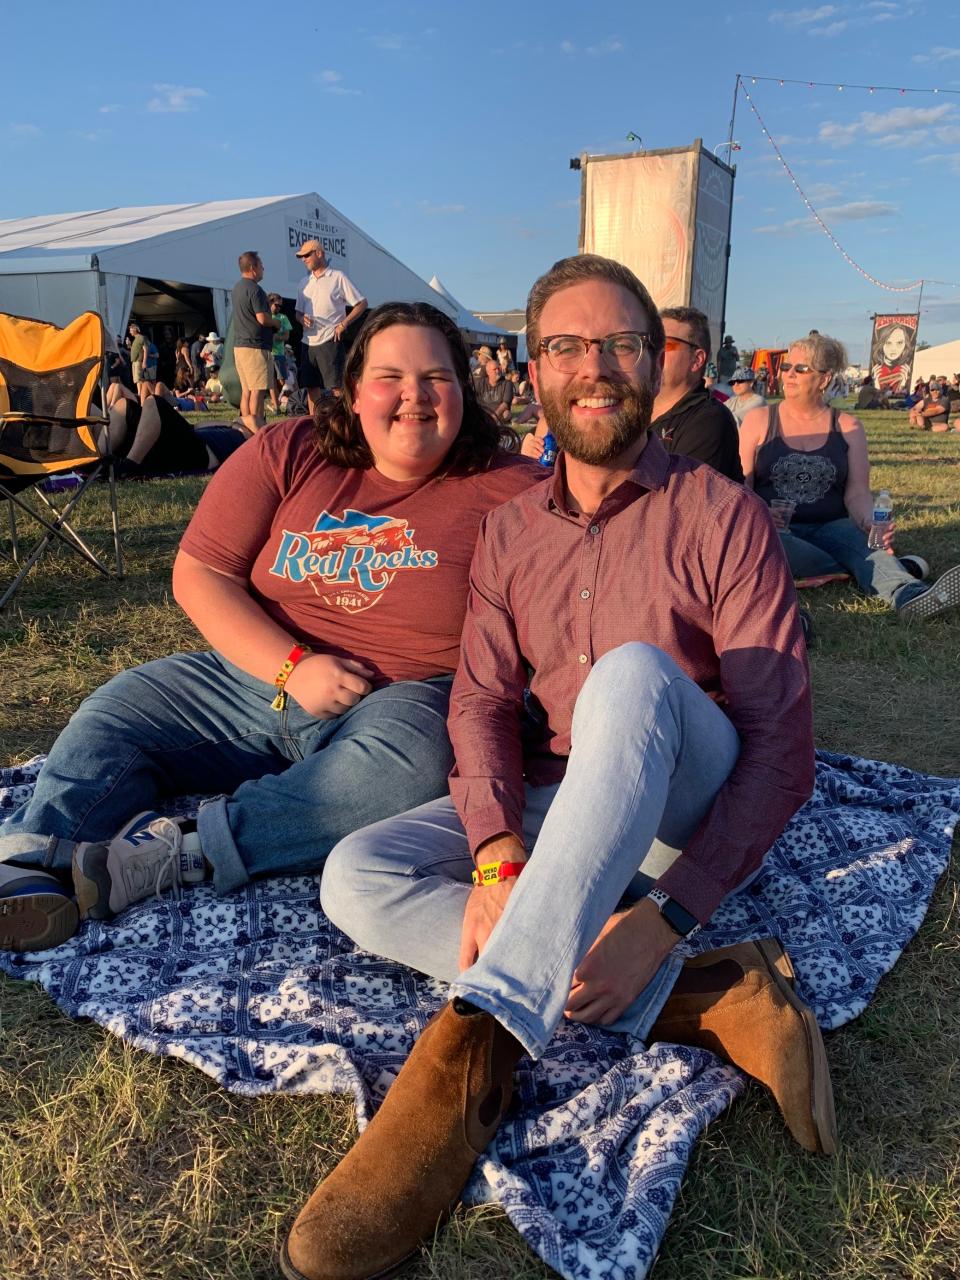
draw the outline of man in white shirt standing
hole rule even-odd
[[[307,265],[308,273],[299,286],[295,316],[304,329],[299,376],[301,388],[305,388],[312,413],[323,389],[332,390],[340,383],[346,352],[345,333],[367,308],[367,302],[344,273],[328,266],[324,250],[320,242],[315,239],[304,242],[296,254]]]

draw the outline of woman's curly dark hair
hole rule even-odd
[[[374,465],[374,458],[352,404],[371,339],[395,324],[436,329],[447,341],[463,400],[463,415],[460,431],[446,457],[443,470],[472,473],[487,469],[501,447],[516,452],[518,437],[511,428],[502,426],[479,403],[470,370],[468,352],[456,323],[438,309],[427,303],[390,302],[375,308],[366,319],[348,354],[338,397],[328,397],[318,403],[314,414],[315,434],[319,451],[325,459],[345,468],[367,469]]]

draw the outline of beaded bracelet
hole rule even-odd
[[[271,709],[281,712],[287,707],[288,696],[285,690],[286,683],[297,664],[305,656],[313,652],[308,645],[297,644],[290,652],[283,664],[274,681],[277,692],[271,705]]]

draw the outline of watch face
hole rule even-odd
[[[671,898],[668,898],[661,908],[661,913],[673,930],[682,938],[688,937],[699,930],[700,926],[696,917]]]

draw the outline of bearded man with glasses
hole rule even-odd
[[[737,424],[731,412],[712,395],[705,385],[703,376],[712,351],[708,320],[703,312],[693,307],[676,307],[662,310],[661,317],[665,332],[665,347],[663,377],[654,407],[653,427],[669,452],[683,454],[706,462],[731,479],[742,482],[743,474],[739,456]]]
[[[814,768],[809,675],[789,571],[768,511],[755,495],[698,461],[669,455],[649,423],[663,368],[664,326],[647,291],[628,268],[604,258],[584,255],[560,261],[535,284],[526,307],[531,379],[560,450],[553,475],[485,516],[471,570],[471,592],[448,724],[456,755],[450,796],[356,832],[330,853],[321,884],[322,908],[359,946],[451,983],[449,1004],[427,1025],[372,1123],[296,1218],[280,1258],[287,1280],[359,1280],[392,1274],[449,1212],[510,1104],[513,1067],[524,1052],[538,1058],[563,1018],[642,1037],[710,1047],[770,1087],[795,1138],[809,1151],[832,1152],[837,1145],[830,1079],[817,1022],[794,993],[789,959],[773,939],[708,952],[685,964],[675,946],[698,931],[725,898],[756,876],[770,847],[813,788]]]

